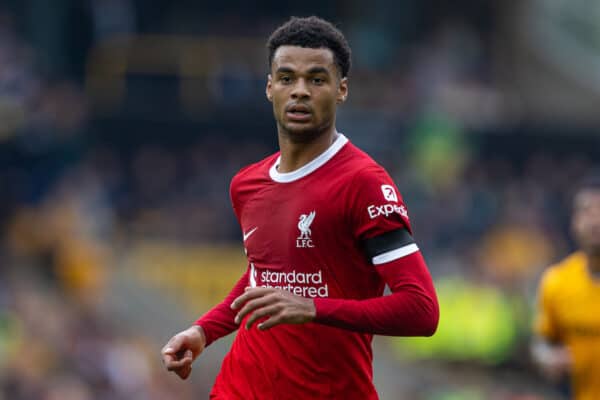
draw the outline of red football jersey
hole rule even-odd
[[[298,170],[288,173],[278,173],[279,154],[275,154],[240,171],[232,180],[231,197],[234,209],[241,226],[248,260],[248,270],[231,294],[220,307],[221,314],[201,318],[198,323],[203,326],[209,343],[238,327],[232,322],[235,312],[229,312],[226,306],[243,291],[244,286],[281,288],[300,296],[318,299],[369,299],[383,296],[385,282],[374,267],[419,251],[415,243],[369,259],[363,248],[364,240],[398,229],[411,230],[406,208],[392,180],[381,166],[339,134],[335,142],[322,154]],[[243,321],[215,383],[211,398],[226,399],[378,399],[372,380],[372,335],[315,323],[296,325],[279,325],[265,331],[258,330],[255,325],[248,331]]]

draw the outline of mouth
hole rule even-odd
[[[297,104],[286,107],[286,115],[289,120],[299,122],[303,122],[307,121],[311,118],[312,114],[310,107],[302,104]]]

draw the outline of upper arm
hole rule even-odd
[[[554,291],[555,293],[554,287],[556,283],[556,271],[550,269],[544,273],[538,288],[537,299],[537,306],[534,321],[534,333],[549,341],[554,341],[558,340],[559,333],[557,325],[554,302]]]
[[[239,223],[241,221],[240,216],[241,207],[239,203],[238,187],[239,185],[239,174],[234,176],[231,180],[229,188],[229,195],[232,208]]]
[[[370,167],[362,170],[356,175],[352,183],[352,192],[350,199],[351,204],[350,208],[351,212],[350,222],[353,235],[363,248],[364,252],[370,263],[379,268],[387,264],[404,258],[420,251],[413,237],[407,208],[399,191],[390,176],[381,167]]]
[[[386,172],[381,167],[371,166],[363,169],[355,175],[350,185],[349,202],[348,207],[350,228],[355,239],[362,242],[367,239],[375,237],[385,233],[404,228],[408,233],[412,234],[407,208],[395,184]]]
[[[417,244],[413,237],[407,209],[399,192],[389,175],[381,168],[366,168],[356,175],[352,183],[351,208],[351,228],[355,238],[361,245],[368,260],[393,292],[400,290],[414,290],[420,293],[426,293],[435,300],[435,292],[431,278],[425,262]]]

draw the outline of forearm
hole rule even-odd
[[[533,337],[530,347],[532,359],[538,367],[544,367],[555,362],[557,358],[564,353],[566,348],[562,344],[550,341],[542,336],[537,335]]]
[[[431,336],[437,328],[438,314],[437,306],[432,299],[422,294],[407,292],[392,293],[388,296],[364,300],[326,299],[315,299],[317,314],[315,322],[359,332],[393,336]]]
[[[572,359],[568,348],[561,344],[551,342],[540,336],[534,338],[531,348],[531,352],[533,360],[544,376],[548,379],[557,383],[567,375],[572,366]]]
[[[315,322],[354,331],[375,334],[398,336],[431,336],[436,330],[439,318],[439,307],[433,284],[420,253],[416,253],[403,259],[395,261],[381,268],[380,272],[392,290],[392,295],[362,300],[319,298],[315,299],[316,315]]]
[[[223,301],[198,319],[194,324],[201,326],[206,340],[206,347],[214,341],[233,332],[238,329],[238,325],[233,321],[237,312],[231,309],[231,303],[239,296],[244,293],[244,289],[248,286],[248,272],[246,272],[236,284],[232,290]]]
[[[552,344],[544,338],[537,336],[532,339],[530,350],[531,349],[532,360],[537,364],[541,365],[545,364],[548,359],[552,358],[553,353],[555,352],[556,346]]]

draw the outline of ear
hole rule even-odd
[[[340,80],[338,87],[338,91],[336,99],[337,104],[341,104],[345,102],[347,98],[348,94],[348,79],[349,78],[345,77]]]
[[[267,99],[271,102],[272,102],[272,77],[269,73],[267,78],[268,78],[266,87],[266,91],[265,91]]]

